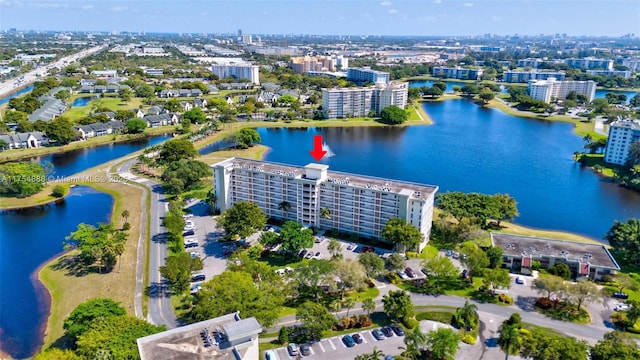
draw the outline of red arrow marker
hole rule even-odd
[[[317,161],[320,161],[324,156],[327,152],[328,151],[323,150],[323,144],[322,135],[314,135],[314,147],[312,151],[310,151],[311,156]]]

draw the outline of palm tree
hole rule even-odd
[[[342,307],[342,303],[338,300],[333,300],[329,305],[330,310],[332,310],[333,311],[335,316],[337,317],[337,313],[339,312]]]
[[[374,300],[370,298],[366,298],[368,299],[364,299],[362,303],[362,309],[366,311],[367,313],[367,317],[370,318],[370,313],[376,309],[376,305]]]
[[[412,331],[408,332],[405,336],[404,341],[408,348],[412,346],[419,350],[426,347],[428,340],[428,336],[420,330],[420,326],[416,326]]]
[[[518,333],[516,325],[510,325],[503,323],[500,328],[500,334],[497,343],[500,347],[505,353],[505,360],[508,360],[510,354],[517,354],[520,348],[521,344],[520,338]]]
[[[466,331],[470,331],[474,329],[478,325],[479,319],[476,305],[467,301],[466,300],[464,305],[456,310],[455,319],[458,325]]]
[[[352,298],[347,298],[342,302],[342,306],[347,309],[347,312],[346,317],[350,317],[349,316],[350,309],[354,307],[356,303],[356,301]]]
[[[207,194],[206,201],[205,199],[206,203],[210,206],[212,212],[215,212],[216,208],[217,198],[217,196],[213,188]]]
[[[127,210],[123,210],[125,211],[122,211],[121,215],[125,220],[125,222],[128,222],[128,217],[130,216],[130,212]]]
[[[291,205],[290,203],[286,201],[283,201],[278,204],[278,209],[282,211],[284,215],[283,218],[286,218],[287,216],[288,211],[291,209]]]
[[[330,219],[331,217],[331,213],[329,209],[325,207],[320,209],[320,213],[319,213],[322,218],[326,219]]]
[[[379,360],[384,358],[385,356],[385,354],[380,350],[376,347],[374,346],[372,353],[369,355],[369,359],[372,360]]]
[[[398,349],[402,351],[401,355],[406,358],[414,360],[418,359],[420,357],[421,353],[420,349],[419,349],[413,344],[409,345],[405,346],[407,347],[398,347]]]
[[[328,244],[328,249],[332,255],[332,257],[336,257],[337,255],[340,251],[342,247],[340,243],[336,240],[335,239],[331,239]]]

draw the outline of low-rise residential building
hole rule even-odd
[[[82,93],[117,93],[121,90],[126,89],[130,89],[129,85],[112,84],[107,85],[85,85],[81,86],[79,92]]]
[[[143,70],[144,73],[151,76],[163,76],[164,74],[164,73],[163,69],[159,68],[148,68]]]
[[[254,202],[265,212],[265,216],[285,220],[294,220],[305,226],[327,229],[334,229],[370,238],[381,238],[381,232],[389,219],[400,218],[419,229],[424,238],[418,248],[423,249],[430,237],[435,193],[439,187],[434,186],[340,172],[328,171],[328,165],[313,163],[300,167],[269,162],[235,158],[231,158],[212,165],[214,189],[217,199],[216,207],[223,211],[239,201]],[[328,209],[330,216],[326,218],[319,215],[322,209]]]
[[[503,74],[503,82],[508,83],[526,83],[531,80],[545,80],[552,77],[559,81],[563,81],[566,75],[565,72],[557,71],[505,71]]]
[[[254,85],[255,84],[248,82],[245,82],[241,83],[222,83],[219,85],[220,89],[225,90],[243,90],[252,89]]]
[[[540,262],[541,268],[547,269],[558,263],[564,263],[568,265],[572,273],[572,277],[578,280],[589,278],[593,280],[601,280],[603,276],[612,274],[621,269],[604,244],[585,243],[499,233],[491,233],[492,246],[500,246],[503,250],[503,261],[505,268],[527,275],[531,274],[534,260]]]
[[[390,74],[386,72],[381,71],[373,70],[367,67],[361,68],[349,68],[347,71],[347,80],[360,84],[367,82],[385,84],[389,83],[390,79]]]
[[[158,95],[160,98],[164,98],[185,97],[197,97],[202,96],[202,91],[199,89],[162,89]]]
[[[609,125],[609,131],[605,153],[605,162],[619,165],[623,165],[626,163],[629,153],[629,149],[632,143],[640,141],[640,121],[636,120],[631,120],[621,119],[615,121]]]
[[[112,120],[104,123],[92,123],[94,124],[75,126],[74,128],[77,132],[79,134],[79,138],[84,140],[89,138],[108,135],[121,131],[126,125],[121,121]]]
[[[576,68],[591,69],[596,69],[613,70],[614,60],[606,59],[599,59],[591,57],[586,58],[574,58],[565,60],[565,62],[568,66]]]
[[[169,330],[137,339],[137,345],[141,360],[169,359],[176,360],[199,360],[203,359],[220,360],[255,360],[260,358],[258,336],[262,331],[262,327],[254,317],[241,319],[238,312],[218,317]]]
[[[6,141],[6,149],[31,148],[36,148],[50,144],[48,138],[44,133],[35,131],[37,132],[20,133],[0,135],[0,140]]]
[[[146,121],[149,128],[154,128],[162,126],[173,125],[177,124],[181,121],[176,114],[172,113],[162,113],[158,115],[146,115],[142,120]]]
[[[94,75],[100,77],[117,77],[117,70],[93,70],[92,72],[91,70],[91,75]]]
[[[549,78],[546,80],[530,80],[528,84],[528,95],[534,99],[543,101],[549,103],[554,99],[564,100],[569,93],[573,92],[587,96],[587,101],[590,102],[595,98],[596,84],[593,80],[583,81],[558,81],[554,78]]]
[[[40,121],[49,121],[62,114],[66,111],[67,105],[62,101],[52,96],[45,95],[40,97],[39,100],[43,105],[32,113],[33,114],[28,115],[28,120],[31,122]]]
[[[629,70],[620,71],[616,70],[586,70],[587,74],[599,76],[619,76],[623,77],[627,79],[631,78],[633,72]]]
[[[473,69],[458,67],[453,67],[453,68],[442,66],[435,66],[432,70],[432,75],[436,77],[449,78],[459,79],[464,80],[481,80],[484,71],[480,68]]]
[[[533,58],[528,58],[526,59],[522,59],[518,60],[517,65],[517,66],[522,68],[525,67],[537,68],[546,60]]]
[[[635,72],[640,72],[640,59],[626,59],[622,60],[622,65],[627,67],[630,71]]]
[[[387,84],[378,84],[372,87],[340,88],[322,89],[323,101],[322,109],[325,117],[330,118],[365,117],[369,116],[372,111],[377,117],[383,109],[389,106],[394,105],[404,109],[406,107],[408,96],[408,83],[402,82],[392,82]]]

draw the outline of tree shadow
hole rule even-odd
[[[72,339],[66,335],[63,335],[50,344],[48,348],[70,349],[74,349],[74,343]]]
[[[168,281],[163,280],[159,282],[152,282],[145,290],[145,295],[151,298],[156,298],[169,297],[171,294],[171,292]]]
[[[65,276],[70,276],[81,277],[86,275],[91,272],[89,267],[80,260],[76,255],[66,254],[59,258],[55,263],[51,265],[51,268],[56,271],[65,271]]]
[[[535,303],[537,299],[536,297],[518,296],[514,304],[523,311],[530,312],[536,311],[535,310]]]
[[[152,236],[152,240],[154,243],[165,244],[167,243],[168,239],[168,234],[166,233],[160,233]]]

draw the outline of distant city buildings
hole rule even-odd
[[[148,68],[143,70],[144,73],[151,76],[161,76],[164,74],[163,69],[155,68]]]
[[[585,95],[587,97],[587,101],[590,102],[595,98],[596,84],[594,81],[559,81],[554,78],[549,78],[546,80],[530,80],[528,84],[528,95],[534,99],[543,101],[548,103],[552,102],[552,99],[565,99],[568,94],[572,92]]]
[[[94,75],[100,77],[117,77],[117,70],[93,70],[92,72],[91,70],[91,75]]]
[[[349,68],[347,71],[347,80],[352,81],[358,84],[361,84],[366,82],[386,84],[390,81],[390,73],[374,70],[367,67],[362,68]]]
[[[517,66],[522,68],[525,67],[537,68],[546,60],[541,59],[530,58],[526,59],[522,59],[518,60],[517,65]]]
[[[238,58],[211,58],[211,62],[213,62],[212,69],[212,73],[222,79],[229,77],[233,77],[237,79],[247,79],[252,83],[258,85],[260,84],[259,75],[259,66],[250,63]]]
[[[557,79],[561,81],[565,79],[566,74],[564,72],[548,71],[504,71],[503,76],[503,82],[508,83],[526,83],[531,80],[545,80],[552,77]]]
[[[633,72],[629,70],[622,71],[614,70],[586,70],[587,74],[601,76],[619,76],[623,77],[627,79],[631,78]]]
[[[613,70],[614,61],[612,60],[601,59],[593,58],[575,58],[571,59],[564,60],[568,66],[576,68],[592,69],[596,69]]]
[[[377,117],[383,109],[389,106],[394,105],[404,109],[406,107],[408,96],[408,83],[404,82],[392,82],[388,84],[378,84],[373,87],[339,88],[323,89],[322,94],[323,104],[322,106],[324,117],[329,118],[368,117],[372,111]]]
[[[459,67],[453,67],[453,68],[442,66],[435,66],[432,70],[432,75],[436,77],[447,78],[459,79],[464,80],[480,80],[483,74],[483,70],[481,68],[471,69]]]
[[[634,142],[640,141],[640,121],[636,120],[617,120],[609,125],[609,131],[606,149],[605,150],[605,162],[620,165],[622,165],[626,163],[629,152],[629,147]]]
[[[625,59],[622,61],[622,65],[628,67],[630,71],[635,72],[640,72],[640,59]]]
[[[400,218],[419,229],[425,240],[418,246],[421,250],[426,244],[430,236],[435,194],[439,187],[434,186],[340,172],[328,171],[328,165],[311,163],[303,168],[275,163],[235,158],[231,158],[213,165],[214,190],[217,196],[217,207],[223,211],[239,201],[255,202],[265,213],[267,217],[296,221],[305,226],[326,229],[335,229],[339,231],[357,234],[364,237],[380,239],[382,230],[390,218]],[[329,209],[331,216],[327,218],[320,216],[321,209]],[[286,202],[289,207],[280,206]]]
[[[348,68],[348,58],[345,58],[341,55],[336,55],[324,56],[319,56],[292,57],[289,62],[289,66],[294,72],[304,74],[302,73],[315,72],[334,72],[339,69],[344,70]]]

